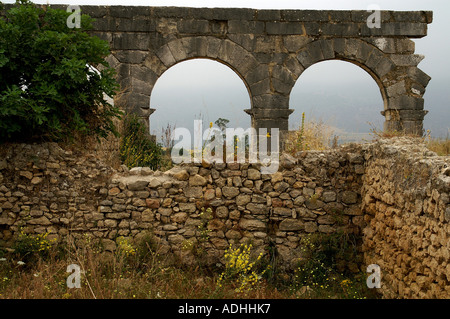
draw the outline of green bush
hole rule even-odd
[[[121,113],[119,109],[108,102],[105,94],[113,98],[118,88],[114,71],[104,59],[110,54],[108,43],[94,36],[89,35],[86,31],[92,28],[92,19],[86,15],[81,15],[81,28],[69,28],[66,23],[71,14],[63,10],[39,7],[27,0],[20,0],[6,12],[0,7],[2,15],[0,19],[0,141],[11,141],[41,139],[53,140],[92,135],[104,137],[111,132],[116,133],[116,129],[112,121],[114,117],[119,117]],[[98,67],[102,71],[97,71],[92,66]]]
[[[137,167],[149,167],[154,170],[158,169],[160,167],[162,159],[162,146],[152,141],[147,131],[146,125],[140,121],[136,115],[130,114],[124,120],[124,127],[122,135],[122,139],[120,145],[120,155],[122,163],[126,165],[128,168]]]
[[[23,260],[29,261],[30,260],[37,256],[46,257],[52,247],[54,240],[50,240],[46,237],[49,235],[48,233],[31,235],[24,233],[21,229],[19,236],[14,242],[13,247],[15,255]]]

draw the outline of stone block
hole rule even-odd
[[[334,59],[335,57],[334,49],[333,48],[332,44],[333,44],[331,40],[319,40],[322,52],[323,57],[325,60]]]
[[[253,96],[263,95],[265,94],[269,94],[272,92],[271,87],[271,82],[269,78],[267,78],[263,80],[254,84],[250,85],[250,92],[251,92]]]
[[[335,230],[332,226],[328,225],[319,225],[318,227],[318,231],[324,233],[329,233],[327,234],[335,232]]]
[[[407,73],[410,78],[414,81],[418,83],[424,87],[426,87],[431,79],[431,77],[429,76],[424,72],[416,67],[411,67],[407,69]]]
[[[239,223],[240,228],[245,230],[252,231],[262,231],[266,229],[266,223],[256,219],[241,219]]]
[[[119,18],[114,19],[115,24],[115,28],[112,28],[111,21],[109,27],[110,25],[110,30],[114,31],[127,32],[152,32],[156,31],[156,25],[154,21],[147,18],[139,19],[140,18],[127,19]]]
[[[286,49],[291,52],[296,52],[309,43],[315,40],[313,39],[315,38],[305,36],[291,35],[287,35],[283,37],[283,43]]]
[[[292,215],[292,210],[291,208],[279,207],[275,207],[273,211],[273,212],[275,215],[291,217]]]
[[[251,200],[251,199],[250,195],[245,194],[241,194],[236,197],[236,204],[239,206],[244,206],[248,204]]]
[[[252,214],[261,215],[266,215],[269,213],[270,209],[266,204],[250,203],[246,205],[246,209],[250,211]]]
[[[178,204],[180,211],[184,212],[193,213],[197,210],[195,203],[180,203]]]
[[[336,201],[337,196],[335,191],[325,191],[324,193],[323,191],[322,198],[325,203],[333,202]]]
[[[282,221],[281,222],[279,226],[279,230],[282,231],[299,231],[304,229],[304,224],[301,220],[289,218]]]
[[[281,20],[281,10],[257,10],[256,13],[256,19],[262,21],[277,21]]]
[[[399,22],[412,22],[431,23],[432,21],[432,12],[430,11],[396,11],[391,13],[394,21]]]
[[[179,33],[186,34],[191,34],[195,35],[202,34],[206,34],[210,33],[209,22],[206,20],[198,20],[190,19],[188,20],[182,19],[178,21],[177,25],[177,29]]]
[[[168,45],[165,45],[159,49],[156,53],[156,54],[163,64],[167,67],[169,67],[173,65],[177,62],[174,57]]]
[[[248,85],[252,85],[261,81],[265,79],[269,78],[269,69],[268,65],[262,64],[252,70],[248,72],[245,76],[246,81]]]
[[[398,66],[417,66],[425,57],[424,55],[416,54],[396,54],[390,56],[391,60]]]
[[[189,178],[189,185],[192,186],[203,186],[207,184],[207,180],[204,177],[197,174]]]
[[[387,52],[390,53],[394,53],[403,54],[407,53],[412,54],[415,52],[415,42],[409,39],[405,39],[399,38],[401,39],[395,39],[395,46],[396,48],[394,52]]]
[[[236,197],[240,193],[238,188],[234,187],[230,187],[226,186],[222,188],[222,192],[223,196],[227,197],[228,198],[232,198]]]
[[[207,41],[206,56],[213,59],[218,57],[221,48],[222,42],[222,40],[215,38],[211,37],[207,37]]]
[[[80,8],[82,12],[82,14],[86,14],[93,18],[104,18],[108,13],[108,7],[106,6],[80,6]],[[98,19],[96,20],[100,20],[102,19]]]
[[[213,20],[240,20],[247,21],[254,20],[256,15],[256,11],[255,9],[233,8],[214,8],[213,11]]]
[[[112,50],[148,50],[150,43],[150,37],[148,33],[140,33],[135,32],[131,33],[114,33],[112,40]]]
[[[287,95],[275,94],[265,94],[258,96],[254,96],[252,97],[253,107],[252,111],[256,109],[263,109],[270,108],[274,106],[279,106],[280,108],[282,107],[288,109],[289,98]]]
[[[388,105],[389,109],[406,110],[423,110],[424,108],[424,99],[420,97],[417,97],[405,95],[400,95],[402,96],[396,96],[388,99]]]
[[[317,10],[283,10],[282,12],[282,16],[283,20],[289,21],[320,22],[324,22],[328,21],[328,13],[327,11]]]
[[[266,22],[266,30],[267,34],[272,35],[302,35],[303,33],[303,24],[300,22],[281,22],[278,21],[274,22]]]
[[[131,182],[130,182],[127,186],[129,190],[134,191],[140,191],[145,189],[149,184],[148,180],[136,180]]]
[[[264,33],[265,27],[264,22],[258,21],[235,20],[234,20],[229,20],[228,23],[228,33],[233,34],[253,34],[255,35]]]
[[[189,49],[181,39],[173,41],[172,41],[168,43],[168,47],[173,57],[177,62],[182,61],[188,58],[190,50]]]
[[[393,97],[402,95],[406,94],[406,84],[404,80],[403,80],[388,87],[386,90],[388,97]]]
[[[144,61],[148,54],[148,51],[128,50],[125,51],[121,50],[114,53],[115,58],[121,63],[140,64]]]
[[[381,78],[383,77],[395,68],[395,64],[390,60],[386,58],[383,58],[376,66],[374,70],[380,79]]]
[[[321,24],[314,22],[304,22],[303,25],[305,33],[304,35],[311,36],[317,36],[321,34]]]
[[[308,50],[305,48],[304,47],[297,55],[297,59],[298,61],[304,69],[305,69],[312,65],[316,62],[310,55]]]
[[[427,35],[427,23],[419,23],[397,22],[386,22],[381,24],[381,28],[369,28],[366,23],[361,26],[361,36],[405,36],[413,38],[419,38],[423,37]]]
[[[194,187],[187,187],[183,190],[186,197],[191,198],[201,198],[203,194],[201,186],[198,186]]]
[[[341,193],[341,201],[346,204],[353,204],[357,203],[358,199],[358,195],[356,192],[350,191],[345,191]]]
[[[135,18],[139,16],[144,17],[149,17],[150,13],[151,7],[129,6],[109,6],[108,10],[109,15],[113,17],[131,19]]]
[[[228,34],[228,38],[245,49],[250,52],[253,52],[255,48],[256,40],[254,35],[252,34]]]
[[[322,34],[328,36],[335,36],[340,37],[355,36],[359,35],[359,28],[358,24],[352,23],[337,23],[335,24],[329,23],[321,25]]]
[[[331,22],[335,22],[339,23],[344,22],[351,22],[352,20],[352,18],[351,11],[347,11],[333,10],[334,11],[329,11],[330,21]]]

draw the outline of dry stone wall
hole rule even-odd
[[[450,183],[450,157],[441,157],[423,147],[418,140],[402,139],[394,143],[382,141],[371,145],[365,153],[366,166],[362,194],[362,209],[365,215],[372,217],[364,232],[363,244],[364,248],[365,264],[377,264],[381,267],[383,276],[382,281],[385,296],[408,298],[450,298],[450,207],[449,203]]]
[[[295,158],[284,154],[281,158],[279,171],[271,175],[261,174],[259,164],[217,163],[203,163],[178,166],[166,172],[154,172],[147,168],[113,170],[92,156],[62,149],[56,144],[25,145],[19,144],[2,147],[0,163],[0,246],[9,247],[19,229],[29,233],[49,233],[48,237],[63,240],[69,236],[78,240],[87,235],[99,240],[106,251],[115,251],[116,239],[121,236],[136,240],[148,235],[156,242],[160,253],[169,255],[188,265],[200,261],[209,264],[221,263],[225,249],[230,245],[251,242],[258,252],[276,251],[279,265],[288,269],[294,267],[302,255],[301,239],[310,234],[333,234],[342,231],[359,237],[359,254],[344,266],[351,271],[365,271],[369,263],[381,266],[383,294],[387,297],[449,297],[449,221],[450,217],[449,194],[450,179],[449,158],[439,157],[419,145],[417,141],[403,140],[396,142],[382,140],[373,144],[349,145],[328,151],[312,151],[299,153]]]

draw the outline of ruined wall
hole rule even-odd
[[[116,171],[104,165],[94,157],[64,150],[55,144],[29,145],[11,145],[2,149],[0,164],[0,245],[9,246],[20,227],[27,233],[49,233],[49,238],[64,239],[69,235],[77,239],[88,234],[101,242],[106,250],[115,251],[118,236],[137,239],[149,234],[158,244],[159,252],[174,255],[179,261],[188,264],[198,261],[197,246],[203,249],[202,262],[211,263],[221,262],[223,254],[228,245],[251,241],[257,251],[267,252],[269,248],[276,248],[278,262],[282,267],[292,268],[302,256],[300,239],[309,234],[332,234],[342,230],[360,237],[360,254],[344,266],[351,271],[365,271],[368,264],[378,264],[381,268],[383,294],[387,297],[449,297],[449,186],[449,158],[439,157],[414,141],[405,140],[400,142],[382,141],[372,144],[352,145],[324,152],[312,151],[299,153],[297,157],[282,156],[280,170],[272,175],[262,175],[257,164],[191,164],[177,167],[167,172],[154,172],[146,168]]]
[[[372,145],[365,151],[366,167],[362,192],[362,208],[365,215],[373,217],[364,232],[365,264],[377,264],[381,267],[383,276],[382,280],[384,293],[387,297],[418,298],[450,298],[450,207],[449,203],[450,183],[450,157],[440,157],[426,149],[418,140],[402,139],[394,143],[382,141]]]
[[[193,164],[177,167],[164,173],[151,171],[147,168],[137,168],[119,173],[104,167],[92,157],[77,158],[54,144],[38,145],[19,145],[9,148],[0,168],[3,175],[0,200],[1,213],[0,224],[2,228],[0,240],[4,243],[12,239],[12,234],[22,227],[28,232],[37,233],[50,232],[50,238],[63,238],[69,233],[76,238],[87,232],[100,239],[107,250],[115,250],[115,239],[119,236],[136,237],[150,232],[158,241],[162,252],[173,252],[185,262],[190,263],[195,256],[182,247],[198,244],[202,230],[207,231],[207,241],[201,245],[207,252],[208,263],[218,262],[229,245],[250,240],[257,249],[264,250],[269,245],[276,246],[282,264],[287,267],[293,266],[301,254],[298,242],[302,235],[315,232],[332,233],[339,229],[360,234],[363,221],[360,210],[363,162],[358,146],[327,152],[305,152],[297,159],[283,155],[279,172],[272,175],[262,175],[258,164]]]

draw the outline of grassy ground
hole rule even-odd
[[[425,141],[426,147],[430,149],[431,151],[435,152],[440,156],[449,156],[450,154],[450,136],[445,137],[447,138],[427,138]]]
[[[265,257],[256,258],[242,247],[230,248],[226,256],[224,265],[210,267],[204,266],[198,259],[198,265],[193,267],[182,267],[168,254],[158,254],[158,248],[150,240],[135,244],[125,241],[119,243],[117,251],[113,253],[104,251],[100,245],[91,242],[87,237],[83,244],[76,247],[73,243],[53,244],[43,236],[24,235],[16,240],[13,251],[0,250],[0,299],[156,299],[160,298],[177,299],[222,299],[237,298],[260,299],[325,298],[378,298],[374,289],[368,289],[365,280],[367,274],[352,276],[345,276],[335,272],[324,271],[320,263],[316,263],[305,272],[299,267],[296,271],[286,272],[269,267]],[[68,285],[76,284],[73,268],[68,273],[68,266],[74,264],[80,266],[80,288],[69,288]],[[246,248],[250,252],[251,247]]]

